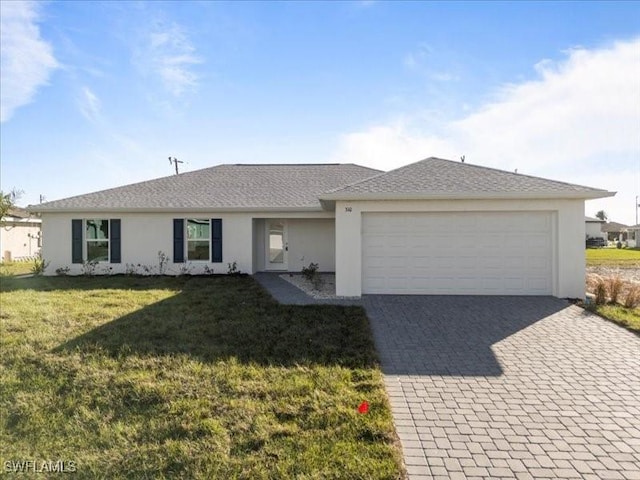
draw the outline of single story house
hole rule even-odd
[[[606,242],[607,238],[607,234],[602,231],[602,225],[606,223],[606,222],[598,218],[590,217],[585,215],[585,229],[586,239],[595,238],[603,238]]]
[[[9,262],[16,260],[20,261],[30,259],[35,257],[40,253],[41,243],[41,220],[23,208],[11,207],[0,223],[0,250],[2,257],[2,261]]]
[[[353,164],[223,165],[41,204],[32,208],[42,214],[45,243],[42,256],[51,263],[47,275],[67,266],[72,274],[82,273],[84,261],[98,261],[101,271],[124,272],[135,264],[157,272],[159,251],[171,258],[165,273],[206,272],[226,273],[230,262],[246,274],[261,271],[298,271],[313,261],[324,271],[335,271],[337,295],[389,294],[553,295],[559,297],[582,297],[584,293],[585,200],[613,196],[613,192],[436,158],[429,158],[385,173]]]
[[[602,231],[606,234],[609,241],[619,241],[623,242],[627,240],[628,235],[627,232],[628,226],[617,222],[609,221],[601,226]]]
[[[628,247],[637,248],[640,244],[640,224],[638,224],[626,228],[627,235],[627,239],[626,243]]]

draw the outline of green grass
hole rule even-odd
[[[601,316],[638,333],[640,333],[640,308],[626,308],[620,305],[614,305],[610,304],[602,305],[596,305],[594,304],[589,306],[589,309]]]
[[[586,250],[586,262],[587,266],[612,266],[634,268],[640,268],[640,249],[624,248],[626,249],[608,248],[590,248]]]
[[[27,262],[4,262],[0,263],[0,276],[12,276],[25,274],[29,274],[34,264],[32,260]]]
[[[211,479],[215,478],[394,479],[403,476],[402,460],[365,313],[359,306],[279,306],[249,277],[138,278],[132,277],[38,277],[21,279],[3,278],[1,287],[0,376],[0,460],[64,460],[76,463],[74,478],[166,478]],[[365,399],[371,406],[368,414],[357,414],[357,406]]]

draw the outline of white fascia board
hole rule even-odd
[[[356,201],[360,200],[364,201],[387,200],[468,200],[493,199],[594,199],[614,196],[617,192],[604,191],[582,192],[518,192],[496,193],[492,192],[468,193],[435,193],[423,194],[409,193],[405,194],[401,193],[385,193],[345,194],[335,193],[324,195],[320,198],[321,202],[336,201]]]

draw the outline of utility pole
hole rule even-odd
[[[179,161],[177,158],[173,157],[169,156],[171,157],[168,157],[170,164],[176,165],[175,166],[175,171],[177,176],[179,173],[178,169],[178,165],[180,162],[180,164],[184,163],[183,161]]]
[[[640,206],[640,205],[638,202],[638,200],[639,196],[636,196],[635,199],[635,214],[636,212],[635,219],[635,224],[637,227],[638,223],[638,209]]]

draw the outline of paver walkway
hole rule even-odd
[[[387,388],[410,479],[444,478],[485,479],[491,478],[640,479],[640,337],[564,301],[549,297],[365,296],[363,302],[371,321],[377,348],[380,354]]]
[[[297,305],[326,304],[353,305],[362,305],[361,299],[347,299],[343,298],[331,299],[316,299],[307,294],[303,291],[290,283],[280,278],[281,272],[258,272],[253,275],[256,280],[273,296],[275,300],[282,304]]]

